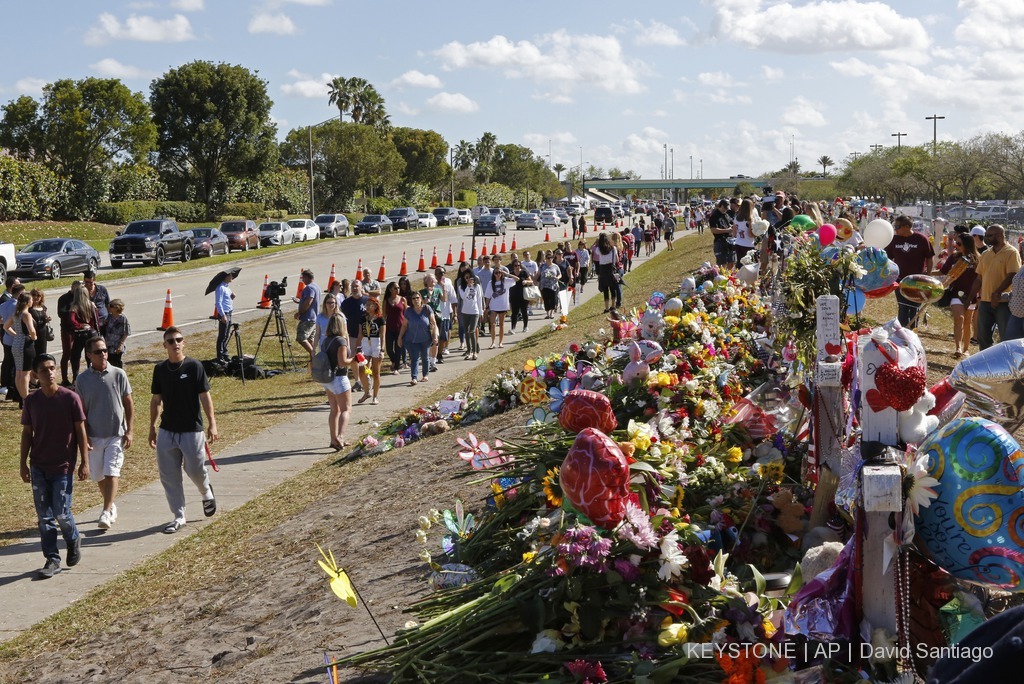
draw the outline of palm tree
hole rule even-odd
[[[560,174],[566,170],[566,167],[561,163],[557,163],[551,168],[556,172],[559,184],[560,182]]]
[[[823,155],[817,159],[817,163],[823,167],[823,176],[827,176],[827,171],[828,167],[835,165],[834,161],[827,155]]]
[[[485,132],[477,142],[475,146],[477,167],[477,174],[485,183],[489,182],[490,176],[490,168],[496,152],[497,140],[495,135],[490,132]]]
[[[790,175],[794,176],[799,175],[800,171],[800,166],[798,161],[792,161],[787,164],[784,168],[784,172]]]
[[[383,107],[383,99],[372,85],[365,79],[358,77],[345,78],[336,76],[329,84],[329,104],[338,106],[341,114],[351,113],[353,122],[358,123],[362,122],[368,111]],[[372,117],[377,112],[370,112]]]
[[[384,99],[375,88],[369,86],[365,93],[363,100],[361,114],[361,121],[377,130],[381,137],[385,137],[390,132],[391,126],[390,118],[386,110]]]
[[[455,148],[454,155],[454,162],[457,169],[465,171],[471,167],[475,158],[476,153],[474,144],[461,139]]]

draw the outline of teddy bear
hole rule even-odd
[[[440,419],[435,421],[423,423],[420,430],[421,435],[425,437],[445,433],[451,428],[445,419]]]
[[[654,308],[648,308],[644,312],[640,319],[640,337],[645,340],[659,341],[663,335],[665,327],[664,319],[660,311]]]
[[[936,406],[936,397],[929,391],[925,391],[921,397],[909,410],[900,412],[898,418],[898,431],[901,440],[908,444],[921,444],[928,435],[939,427],[939,417],[927,414]]]

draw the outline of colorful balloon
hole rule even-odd
[[[665,316],[680,316],[682,311],[683,302],[680,298],[674,297],[666,301],[663,308],[663,312]]]
[[[601,393],[583,389],[575,389],[566,393],[558,413],[558,422],[565,430],[575,433],[579,433],[588,428],[594,428],[608,434],[618,426],[609,398]]]
[[[929,391],[936,399],[935,407],[927,413],[929,415],[938,417],[940,427],[948,423],[960,414],[965,404],[966,396],[951,385],[949,377],[932,386]]]
[[[899,291],[905,298],[913,302],[925,304],[938,301],[942,296],[944,289],[942,281],[936,277],[923,274],[906,275],[900,282]]]
[[[840,218],[835,220],[835,227],[837,231],[837,238],[841,241],[845,241],[852,237],[854,230],[853,224],[847,219],[843,218]]]
[[[966,394],[966,405],[977,413],[987,416],[1013,433],[1024,421],[1024,340],[1013,340],[997,344],[960,361],[949,375],[950,386]]]
[[[882,249],[875,247],[866,247],[858,252],[856,259],[858,264],[867,272],[855,280],[855,285],[867,293],[887,288],[896,284],[899,278],[899,270],[895,262],[891,261]]]
[[[805,214],[797,214],[790,222],[790,226],[799,230],[812,230],[817,228],[817,225],[811,217]]]
[[[883,219],[876,219],[868,223],[864,230],[863,235],[864,244],[869,247],[875,247],[881,249],[885,249],[890,243],[894,236],[894,230],[892,224]]]
[[[858,314],[862,312],[866,301],[866,296],[863,291],[855,288],[850,291],[847,296],[847,314]]]
[[[606,529],[612,529],[624,519],[626,503],[629,495],[629,467],[625,456],[618,445],[604,433],[593,428],[586,428],[578,434],[561,465],[559,477],[560,485],[566,497],[575,508],[597,525]]]
[[[836,226],[826,223],[818,228],[818,236],[820,244],[824,247],[832,244],[836,240],[837,234]]]
[[[927,455],[927,474],[939,482],[934,487],[936,497],[925,507],[921,506],[916,522],[916,537],[934,562],[959,579],[1009,591],[1024,591],[1024,491],[1020,479],[1024,456],[1015,440],[1001,426],[982,418],[957,418],[935,432],[919,447],[918,453]]]

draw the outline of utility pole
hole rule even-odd
[[[933,120],[933,157],[936,153],[937,143],[937,121],[942,120],[946,118],[945,116],[940,116],[933,114],[934,115],[925,118],[925,120]]]
[[[901,132],[897,132],[892,134],[891,133],[891,137],[897,137],[898,147],[898,152],[902,151],[901,150],[901,141],[902,137],[909,135],[906,133]]]
[[[883,145],[879,144],[874,144],[870,145],[870,149],[871,148],[873,152],[877,152],[883,149],[884,147]]]
[[[454,197],[454,176],[455,172],[454,165],[454,149],[450,147],[450,156],[451,178],[451,198],[450,196],[451,206],[455,207],[454,206],[455,202]]]
[[[852,152],[851,155],[854,159],[855,160],[857,160],[862,154],[863,153],[857,152]]]
[[[693,155],[689,155],[689,164],[690,168],[689,177],[692,181],[693,177]]]

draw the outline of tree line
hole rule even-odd
[[[320,125],[291,129],[279,144],[266,82],[244,66],[195,60],[169,71],[151,83],[149,95],[132,91],[118,79],[62,79],[45,86],[40,100],[24,95],[5,104],[0,122],[0,164],[0,219],[93,218],[102,203],[170,200],[200,203],[210,219],[227,203],[249,202],[294,213],[309,212],[309,175],[311,167],[317,207],[329,211],[352,211],[357,197],[371,198],[369,209],[379,211],[398,205],[455,204],[457,198],[528,205],[561,194],[560,176],[526,146],[502,144],[488,131],[474,142],[460,141],[453,149],[436,131],[393,126],[384,99],[372,84],[360,77],[336,78],[328,84],[329,103],[339,109],[339,117]]]

